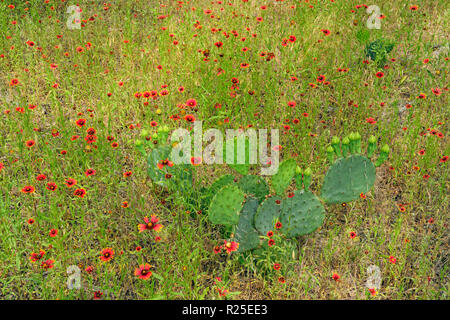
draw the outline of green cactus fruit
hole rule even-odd
[[[368,140],[368,146],[367,153],[367,157],[370,158],[372,157],[374,152],[376,149],[376,137],[372,135],[371,135]]]
[[[247,199],[240,213],[239,221],[235,231],[235,241],[239,243],[239,247],[237,252],[243,252],[254,249],[258,246],[260,242],[259,235],[257,231],[253,226],[253,221],[259,205],[259,201],[254,198],[247,198]]]
[[[296,169],[297,165],[294,159],[290,159],[282,162],[279,167],[278,172],[272,176],[271,181],[272,186],[277,195],[283,195],[286,189],[290,184],[295,174]]]
[[[303,178],[302,174],[303,174],[302,170],[298,165],[296,168],[295,181],[297,189],[302,189],[303,185],[302,187],[303,182]]]
[[[237,186],[233,185],[226,185],[218,191],[211,201],[208,212],[209,216],[209,220],[214,224],[219,224],[227,226],[236,225],[239,221],[239,213],[242,207],[242,204],[244,200],[244,194]]]
[[[350,144],[350,140],[349,137],[345,137],[342,141],[342,153],[343,157],[346,157],[348,152],[350,151],[349,144]]]
[[[296,190],[293,197],[283,200],[280,217],[280,221],[282,224],[282,232],[288,237],[294,237],[308,234],[314,231],[323,224],[325,216],[325,210],[322,204],[314,194],[310,192],[302,190]]]
[[[255,215],[254,220],[254,226],[261,234],[266,235],[268,231],[273,230],[274,228],[274,224],[279,218],[280,213],[281,209],[281,197],[274,196],[265,200],[258,209]]]
[[[349,135],[350,144],[349,145],[350,149],[350,153],[354,154],[355,152],[356,154],[356,142],[357,138],[355,133],[353,132],[352,131]]]
[[[355,136],[355,152],[360,154],[361,152],[361,136],[358,131],[357,133],[356,131]]]
[[[335,150],[332,146],[328,146],[326,150],[327,152],[327,157],[329,162],[332,163],[333,163],[334,159]]]
[[[342,203],[358,199],[361,193],[366,193],[373,187],[375,180],[375,167],[369,159],[361,155],[352,155],[348,157],[338,159],[328,170],[325,177],[321,195],[325,202],[332,204],[333,203]]]
[[[304,172],[304,177],[303,181],[304,185],[304,189],[307,190],[309,189],[311,182],[311,178],[312,170],[310,168],[306,168]]]
[[[223,152],[224,162],[228,164],[228,166],[243,175],[247,175],[250,168],[250,143],[249,138],[243,135],[238,136],[233,138],[233,142],[234,148],[230,150],[226,149],[228,144],[231,139],[226,141],[223,146],[224,150]],[[244,159],[244,163],[238,164],[237,162],[241,160],[238,157],[238,146],[242,146],[240,145],[244,145],[244,153],[245,151]],[[229,163],[227,160],[227,153],[231,153],[230,152],[234,154],[233,163]]]
[[[247,195],[252,195],[254,196],[260,201],[264,200],[265,196],[269,194],[269,188],[266,183],[264,179],[259,176],[253,175],[246,175],[239,181],[238,185],[241,189]]]
[[[341,157],[342,156],[340,146],[340,140],[337,136],[333,136],[331,144],[332,144],[332,147],[337,157]]]
[[[375,164],[376,167],[378,167],[382,164],[387,160],[390,149],[388,145],[386,143],[381,149],[380,155],[379,156]]]

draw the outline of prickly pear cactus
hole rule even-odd
[[[239,213],[241,210],[244,199],[244,194],[237,186],[233,185],[226,185],[218,191],[216,195],[213,198],[209,207],[208,213],[209,215],[209,220],[214,224],[219,224],[223,225],[228,226],[236,225],[239,221]]]
[[[253,226],[253,220],[258,208],[259,204],[258,199],[252,198],[248,198],[243,207],[240,213],[239,221],[235,231],[235,241],[239,243],[238,252],[243,252],[254,249],[258,246],[260,242],[259,235],[257,231]]]
[[[383,39],[379,39],[377,40],[372,42],[366,46],[365,50],[366,56],[370,57],[373,61],[376,61],[378,66],[380,67],[384,65],[387,59],[387,55],[391,52],[394,47],[394,43]]]
[[[340,158],[335,161],[327,171],[322,189],[321,196],[329,204],[348,202],[359,198],[360,194],[368,192],[373,187],[375,180],[375,167],[371,160],[359,154],[355,154],[344,158]]]
[[[282,162],[279,167],[278,172],[272,176],[271,180],[272,186],[275,191],[277,195],[283,195],[286,189],[290,184],[296,172],[296,168],[297,166],[295,160],[290,159]]]
[[[275,221],[279,219],[280,214],[281,210],[281,197],[274,196],[265,200],[258,209],[255,215],[254,224],[255,228],[262,234],[265,235],[269,231],[274,229],[274,225]]]
[[[283,200],[281,208],[280,221],[282,223],[284,232],[287,237],[294,237],[308,234],[314,231],[323,224],[325,216],[325,210],[322,204],[314,194],[310,192],[302,190],[296,190],[293,197]]]
[[[264,200],[265,196],[269,194],[269,188],[264,180],[264,179],[259,176],[253,175],[245,175],[238,183],[238,185],[243,192],[247,195],[251,195],[256,197],[258,200],[262,202]]]

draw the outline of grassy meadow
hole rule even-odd
[[[0,299],[423,299],[449,299],[449,290],[449,139],[448,135],[450,110],[448,101],[449,13],[448,1],[377,0],[366,4],[351,0],[202,0],[180,1],[164,0],[110,1],[32,0],[26,1],[0,0]],[[344,137],[355,131],[361,134],[364,153],[369,136],[375,135],[379,147],[389,144],[389,158],[377,168],[375,186],[361,199],[343,204],[327,205],[325,221],[317,231],[287,242],[275,234],[275,245],[282,254],[260,256],[215,250],[229,240],[219,227],[209,222],[207,212],[196,205],[200,191],[191,192],[189,199],[151,182],[145,158],[134,145],[145,129],[150,137],[162,126],[192,128],[192,119],[203,120],[203,129],[280,129],[280,160],[294,159],[299,167],[312,169],[311,191],[319,195],[328,165],[327,150],[333,136]],[[210,186],[221,174],[241,175],[225,165],[195,165],[194,184],[200,188]],[[366,52],[366,46],[379,39],[393,44],[392,50],[374,61]],[[139,233],[138,225],[154,214],[162,228]],[[70,289],[67,282],[77,275],[80,287]],[[375,289],[366,284],[376,278],[380,280]],[[370,5],[378,6],[371,14],[366,11]],[[259,174],[257,164],[249,172]],[[80,12],[68,7],[79,4]]]

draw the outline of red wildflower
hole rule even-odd
[[[296,102],[294,101],[289,101],[288,104],[289,107],[294,108],[296,106]]]
[[[140,265],[139,268],[136,268],[134,274],[136,276],[137,276],[141,279],[147,280],[152,276],[152,272],[150,270],[151,266],[148,264],[144,264],[146,265]]]
[[[129,177],[133,174],[132,173],[131,171],[127,171],[123,173],[123,176],[125,177]]]
[[[229,242],[225,240],[224,241],[224,248],[227,252],[229,255],[232,252],[237,250],[239,246],[239,243],[233,241]]]
[[[86,125],[86,119],[79,119],[76,121],[76,125],[80,127],[82,127]]]
[[[366,118],[366,122],[370,124],[376,124],[377,122],[374,118],[368,117],[370,118]]]
[[[190,114],[187,115],[183,118],[188,122],[195,122],[195,120],[196,120],[194,116]]]
[[[191,108],[193,108],[197,106],[197,101],[194,99],[190,99],[186,101],[186,105]]]
[[[202,158],[200,157],[191,157],[190,161],[192,165],[197,166],[201,164],[202,162]]]
[[[24,193],[33,193],[35,190],[36,189],[32,186],[26,186],[24,187],[20,190]]]
[[[44,260],[41,264],[41,267],[46,270],[50,269],[54,267],[54,265],[53,265],[55,261],[50,259],[45,261]]]
[[[162,160],[158,162],[157,167],[162,170],[165,166],[173,167],[173,162],[168,160],[167,158],[166,160]]]
[[[102,261],[107,262],[113,259],[114,255],[114,250],[110,248],[106,248],[102,250],[100,258]]]
[[[85,173],[86,177],[87,176],[95,175],[96,174],[96,170],[92,169],[88,169]]]
[[[150,219],[147,217],[144,218],[144,220],[145,224],[139,224],[138,227],[139,232],[142,232],[146,230],[154,230],[158,232],[160,231],[163,226],[162,225],[157,223],[160,220],[154,215],[152,215]]]
[[[82,188],[78,189],[77,188],[74,192],[74,195],[80,197],[80,198],[84,198],[84,197],[86,194],[86,190]]]
[[[45,255],[45,251],[41,249],[40,251],[39,249],[39,253],[31,253],[30,258],[31,261],[34,262],[35,262],[39,260]]]
[[[319,75],[316,81],[319,83],[323,83],[325,80],[325,76],[323,75]]]
[[[46,175],[42,174],[40,174],[36,176],[36,180],[41,181],[45,180],[47,178]]]
[[[49,182],[47,185],[46,189],[50,191],[54,191],[58,188],[57,187],[56,183],[53,182]]]
[[[66,183],[66,186],[70,188],[71,187],[77,183],[78,182],[74,179],[70,178],[65,180],[66,181],[65,185]]]

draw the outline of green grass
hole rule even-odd
[[[354,1],[256,1],[228,0],[223,3],[199,0],[179,4],[175,1],[110,1],[106,11],[102,1],[80,1],[82,29],[67,29],[67,7],[74,1],[0,1],[0,162],[5,166],[0,171],[0,299],[92,299],[95,290],[103,292],[102,299],[220,299],[217,288],[227,289],[229,299],[448,299],[449,282],[448,257],[448,163],[440,160],[450,153],[448,133],[448,6],[446,1],[376,1],[382,12],[381,29],[366,29],[367,12]],[[327,207],[325,223],[318,231],[295,240],[296,255],[283,261],[263,260],[264,274],[251,259],[243,263],[239,255],[214,254],[213,247],[223,243],[221,231],[174,194],[152,185],[146,171],[146,162],[133,145],[142,128],[149,128],[152,120],[171,128],[191,126],[182,118],[191,113],[207,128],[280,128],[281,157],[313,170],[312,191],[319,193],[327,167],[326,148],[334,135],[343,137],[357,130],[365,140],[372,134],[392,147],[388,161],[377,169],[376,184],[365,200]],[[384,67],[372,62],[365,64],[364,46],[355,35],[361,30],[369,30],[369,42],[382,38],[395,42]],[[225,166],[199,166],[195,178],[197,185],[209,185],[222,173],[234,173]],[[154,213],[164,226],[156,243],[154,233],[138,233],[137,225]],[[365,284],[369,265],[380,267],[382,283],[376,296],[371,296]],[[80,265],[82,287],[78,290],[67,289],[67,267]],[[135,93],[162,89],[165,84],[169,93],[154,100],[134,97]],[[144,263],[152,265],[152,279],[143,281],[134,275],[135,268]],[[116,252],[109,263],[99,260],[100,252],[108,247]],[[97,141],[89,145],[84,139],[87,127],[96,129]],[[31,262],[29,256],[40,249],[47,251],[41,262]],[[46,271],[39,264],[45,259],[55,260],[54,267]],[[182,104],[193,98],[199,104],[192,110]],[[31,194],[22,194],[21,189],[30,184],[37,190]],[[75,188],[85,188],[85,198],[73,196]],[[69,189],[64,183],[67,178],[77,179],[77,185]],[[296,41],[283,47],[282,40],[294,34]],[[59,188],[52,192],[46,189],[47,182],[55,182]],[[329,85],[319,84],[315,79],[324,74]],[[80,117],[88,121],[81,129],[75,123]],[[238,89],[231,90],[233,77],[239,78]],[[114,149],[106,137],[112,136],[119,145]],[[283,264],[280,272],[272,269],[274,261]],[[52,228],[59,229],[56,238],[47,235]],[[96,169],[96,175],[85,176],[86,169]],[[260,52],[275,54],[269,62]],[[37,174],[45,174],[48,180],[36,181]],[[441,88],[441,95],[432,94],[431,88]],[[29,149],[25,143],[31,139],[37,143]],[[209,50],[208,62],[200,51]],[[285,276],[286,284],[278,282],[278,276]],[[131,177],[123,177],[124,171],[133,171]],[[288,106],[288,101],[296,101],[295,109]],[[18,79],[18,85],[10,86],[11,79]],[[250,68],[240,68],[240,63],[249,63]],[[340,276],[339,282],[332,279],[334,272]],[[220,49],[214,45],[218,40],[224,43]],[[130,207],[122,208],[122,201],[128,201]],[[366,118],[374,118],[375,124],[367,123]],[[215,277],[221,277],[222,283],[215,284]],[[179,122],[169,118],[179,114]],[[395,264],[388,261],[391,256],[397,259]],[[382,70],[384,78],[374,76]],[[83,269],[93,266],[90,274]],[[426,99],[416,98],[424,92]],[[327,36],[321,30],[331,30]]]

